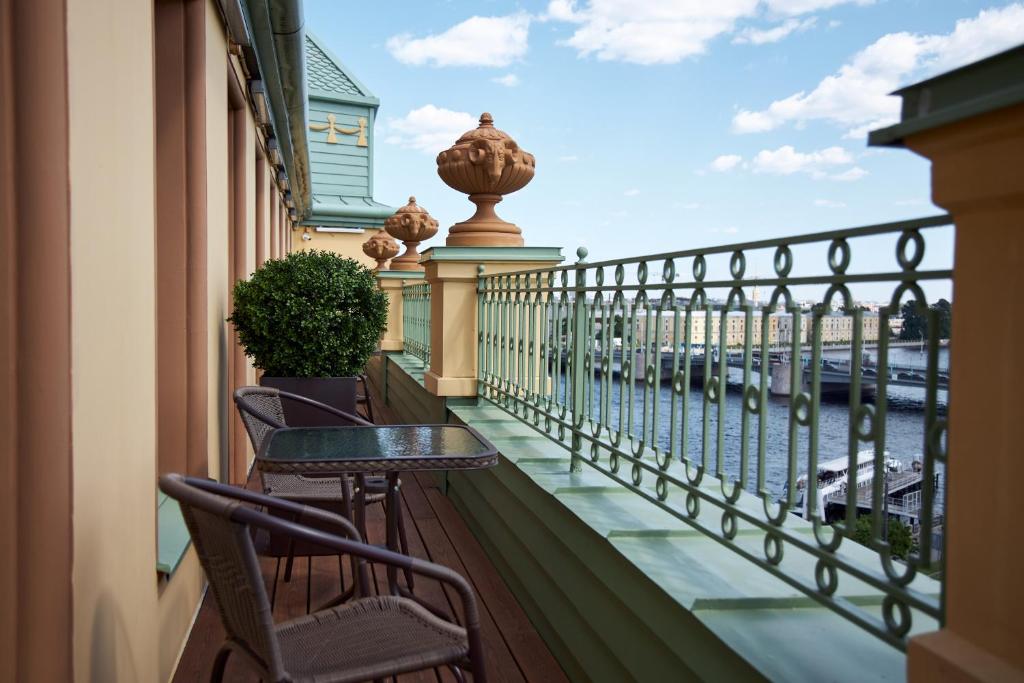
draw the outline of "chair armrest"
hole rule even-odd
[[[287,536],[296,540],[335,550],[340,554],[348,554],[376,564],[389,565],[451,586],[459,596],[472,651],[480,654],[482,645],[479,639],[480,617],[473,589],[465,578],[450,568],[355,540],[348,539],[260,512],[250,507],[238,506],[231,513],[232,520]],[[263,499],[263,495],[246,492]],[[474,657],[474,661],[482,661]]]
[[[185,482],[190,485],[224,497],[268,508],[290,513],[298,520],[304,519],[313,520],[339,528],[344,537],[362,543],[362,537],[352,522],[344,517],[319,508],[309,506],[235,486],[228,485],[202,478],[186,477]]]

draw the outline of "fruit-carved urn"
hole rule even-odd
[[[415,197],[411,196],[407,205],[400,208],[391,216],[385,219],[384,228],[391,236],[404,242],[406,249],[402,255],[392,260],[390,270],[401,270],[420,271],[424,268],[419,265],[419,255],[417,248],[421,242],[434,236],[438,230],[438,221],[432,217],[425,209],[417,205]]]
[[[469,194],[469,198],[477,207],[475,214],[468,220],[450,227],[447,246],[523,246],[521,231],[517,226],[499,218],[495,212],[495,205],[502,200],[502,196],[523,188],[534,177],[535,159],[533,155],[520,149],[517,143],[506,133],[494,127],[492,115],[485,113],[480,116],[479,127],[466,133],[449,149],[440,153],[437,158],[438,174],[447,185],[461,192]]]
[[[377,261],[377,265],[376,270],[384,270],[384,266],[387,261],[397,255],[400,249],[396,241],[382,229],[381,229],[362,244],[363,253]]]

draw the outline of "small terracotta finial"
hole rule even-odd
[[[403,241],[406,245],[406,251],[399,257],[394,259],[390,266],[392,270],[401,270],[422,271],[423,267],[419,265],[419,255],[417,248],[421,242],[435,235],[438,229],[438,222],[424,209],[416,204],[415,196],[410,196],[408,204],[398,209],[395,214],[385,219],[385,229],[390,235]]]
[[[397,255],[400,249],[397,243],[391,236],[382,229],[376,233],[362,245],[363,252],[371,258],[375,259],[377,262],[376,270],[383,270],[387,261]]]
[[[493,127],[493,118],[491,114],[485,111],[480,117],[479,121],[480,127]]]

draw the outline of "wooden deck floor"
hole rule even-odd
[[[475,588],[481,609],[486,671],[491,681],[566,682],[564,673],[460,516],[438,487],[432,474],[416,474],[402,477],[402,496],[411,554],[450,567],[469,579]],[[282,621],[305,614],[308,579],[314,608],[339,592],[339,581],[337,557],[313,558],[309,570],[306,559],[297,560],[291,582],[278,581],[274,612],[275,620]],[[174,682],[179,683],[208,680],[214,657],[225,635],[211,596],[207,594],[176,671]],[[439,584],[417,577],[416,594],[450,613],[458,598],[446,593]],[[371,542],[382,543],[384,534],[384,517],[380,504],[368,506],[368,531]],[[399,683],[455,681],[453,674],[445,670],[421,672],[399,676]],[[232,658],[228,664],[225,680],[235,682],[259,680],[240,660]],[[262,564],[269,591],[274,576],[276,561],[265,559]],[[374,567],[374,576],[379,591],[385,584],[384,568]],[[387,415],[378,413],[377,422],[387,422]]]

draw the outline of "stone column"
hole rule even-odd
[[[483,265],[486,273],[491,274],[556,266],[563,260],[560,248],[536,247],[511,248],[507,247],[474,248],[460,247],[436,247],[423,252],[426,280],[431,286],[431,343],[430,366],[424,377],[424,384],[428,391],[438,396],[477,396],[478,311],[477,286],[479,265]]]
[[[403,312],[403,287],[408,281],[422,279],[423,275],[419,272],[399,271],[377,271],[378,285],[386,294],[388,298],[388,318],[387,327],[381,342],[381,351],[400,352],[404,350]]]
[[[948,447],[950,460],[944,537],[946,562],[946,621],[943,630],[911,639],[908,651],[908,672],[910,681],[1024,680],[1024,584],[1018,575],[1024,562],[1019,500],[1024,473],[1024,401],[1020,399],[1024,377],[1024,300],[1019,296],[1024,287],[1024,175],[1019,171],[1024,154],[1024,92],[1020,87],[1020,73],[1024,73],[1024,47],[903,90],[903,123],[872,135],[872,144],[901,144],[932,161],[932,201],[952,213],[956,224]]]

